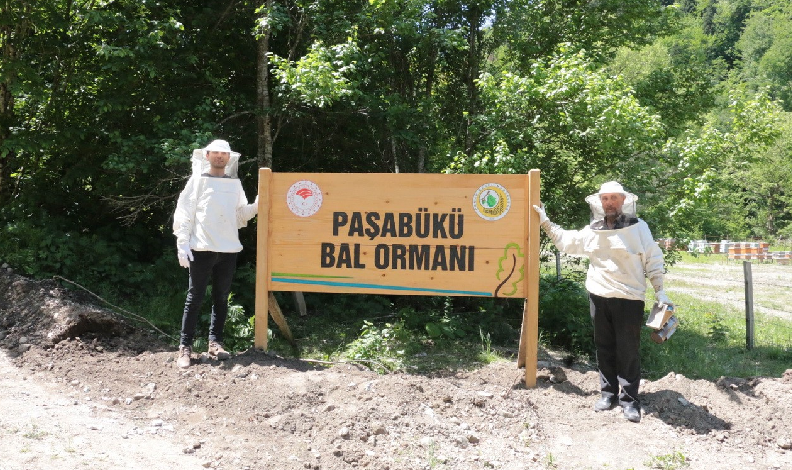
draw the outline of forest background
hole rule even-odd
[[[191,151],[221,137],[243,154],[239,172],[250,200],[255,194],[259,166],[282,172],[395,172],[524,173],[533,168],[542,170],[542,198],[553,221],[575,229],[589,222],[584,198],[605,181],[615,178],[640,196],[639,212],[658,238],[764,240],[783,247],[792,235],[792,4],[786,0],[507,0],[222,0],[2,0],[0,12],[0,261],[33,278],[61,276],[147,316],[176,334],[186,287],[186,272],[178,266],[171,226],[175,202],[189,175]],[[510,312],[518,319],[521,305],[471,299],[378,298],[310,296],[308,309],[373,312],[377,310]],[[243,322],[253,314],[255,222],[241,232],[244,246],[231,300]],[[569,302],[565,289],[582,290],[565,285],[545,302]]]

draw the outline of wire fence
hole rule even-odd
[[[792,351],[792,265],[771,257],[742,259],[734,257],[732,252],[717,254],[708,253],[685,264],[683,269],[673,268],[669,275],[677,289],[702,299],[719,303],[741,317],[730,333],[744,337],[745,349],[755,349],[772,354],[778,352],[786,354]]]
[[[666,275],[667,284],[673,285],[673,291],[691,295],[699,299],[721,305],[723,312],[730,311],[729,334],[733,339],[744,338],[744,347],[769,354],[792,354],[792,264],[769,257],[758,259],[736,259],[727,252],[720,253],[694,253],[693,259],[689,258],[680,266],[673,266]],[[578,274],[581,281],[585,276],[586,262],[562,255],[556,257],[550,256],[545,265],[547,272],[555,272],[560,277],[574,277]]]
[[[792,268],[786,269],[764,263],[758,263],[742,260],[745,306],[745,316],[746,348],[750,350],[756,348],[777,348],[787,351],[792,350],[792,293],[790,287],[792,283]]]
[[[766,348],[779,349],[785,352],[792,352],[792,328],[788,321],[784,321],[778,318],[758,316],[755,321],[753,340],[753,345],[748,349],[761,348]],[[750,341],[746,336],[746,345],[747,349]]]

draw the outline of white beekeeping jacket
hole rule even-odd
[[[241,251],[242,247],[238,235],[238,229],[247,225],[247,221],[257,214],[257,203],[249,204],[240,181],[236,176],[239,156],[232,154],[226,169],[226,177],[212,177],[207,174],[209,166],[202,148],[193,151],[192,162],[193,173],[179,197],[174,215],[173,232],[177,239],[177,244],[189,243],[191,249],[197,251],[208,251],[232,253]]]
[[[547,232],[559,250],[570,255],[588,257],[590,262],[586,283],[587,290],[596,296],[621,298],[644,301],[646,290],[645,278],[649,278],[656,291],[663,289],[664,260],[662,252],[655,241],[647,224],[639,218],[637,223],[623,228],[594,230],[589,225],[580,230],[565,230],[553,223]]]

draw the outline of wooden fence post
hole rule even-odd
[[[555,250],[555,257],[556,273],[557,281],[560,281],[562,277],[561,274],[561,253],[557,250]]]
[[[753,296],[752,274],[751,267],[751,262],[747,261],[743,261],[743,266],[745,282],[745,295],[746,317],[746,346],[747,350],[752,350],[754,346],[754,319]]]

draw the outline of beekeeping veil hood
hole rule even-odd
[[[234,178],[238,178],[238,165],[241,154],[237,152],[232,151],[228,142],[224,140],[214,140],[204,148],[200,149],[194,149],[191,158],[193,176],[199,176],[210,171],[210,163],[207,158],[207,153],[211,151],[227,152],[231,155],[225,169],[225,174],[230,177]]]
[[[603,194],[616,193],[623,194],[625,197],[624,203],[621,209],[622,213],[629,218],[637,217],[636,214],[638,197],[636,195],[626,191],[621,184],[615,181],[610,181],[601,185],[599,191],[586,197],[585,200],[590,205],[591,213],[591,222],[602,220],[605,218],[605,213],[600,196]]]

